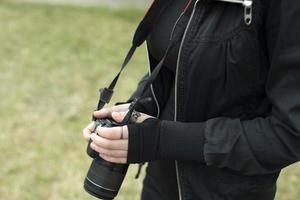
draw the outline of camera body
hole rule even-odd
[[[106,161],[99,156],[98,152],[97,152],[90,148],[91,141],[90,139],[87,149],[87,153],[90,157],[94,159],[89,169],[86,177],[84,183],[84,187],[87,192],[96,197],[102,199],[114,199],[118,192],[125,177],[129,164],[119,164],[113,163]],[[95,127],[93,131],[94,133],[98,127],[111,127],[120,126],[122,125],[111,119],[97,119],[95,122]]]

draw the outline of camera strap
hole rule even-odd
[[[169,6],[172,1],[173,0],[155,0],[152,4],[142,20],[139,24],[136,30],[132,41],[132,45],[127,54],[122,64],[119,72],[118,73],[107,88],[102,88],[98,91],[100,91],[100,96],[99,101],[97,106],[97,110],[99,110],[103,108],[106,103],[107,105],[110,101],[116,84],[122,72],[129,62],[134,54],[137,48],[142,44],[143,44],[147,37],[150,33],[156,22],[159,18],[165,9]]]
[[[132,45],[127,54],[124,60],[120,70],[109,86],[108,88],[104,88],[100,89],[100,96],[99,101],[97,107],[97,111],[103,108],[105,104],[109,103],[113,94],[114,88],[123,70],[127,65],[130,61],[136,50],[140,45],[144,43],[154,26],[157,21],[166,8],[172,3],[172,0],[155,0],[148,11],[143,19],[139,24],[137,28],[132,41]],[[170,41],[166,50],[163,57],[158,64],[154,69],[148,79],[144,87],[143,86],[142,94],[147,90],[157,77],[171,48],[173,44],[172,41],[172,35]],[[136,104],[138,104],[141,100],[139,97],[132,102],[128,112],[123,121],[122,124],[126,124],[129,120],[134,109]],[[193,0],[189,0],[186,5],[181,15],[177,21],[178,22],[183,15],[190,14],[190,5]]]

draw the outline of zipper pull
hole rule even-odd
[[[244,20],[245,24],[249,26],[250,24],[251,26],[252,20],[252,9],[253,1],[251,0],[245,0],[243,1],[244,9]]]

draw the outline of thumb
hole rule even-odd
[[[112,117],[116,122],[121,123],[126,115],[128,113],[126,112],[113,112],[112,115]]]

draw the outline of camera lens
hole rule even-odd
[[[84,187],[87,192],[96,197],[100,199],[106,199],[104,200],[114,199],[118,192],[124,179],[129,165],[127,164],[119,164],[108,162],[101,158],[97,152],[90,148],[90,143],[92,142],[90,139],[87,149],[87,153],[90,157],[94,159],[90,167],[84,182]],[[105,127],[110,127],[119,126],[119,124],[110,119],[101,119],[94,122],[96,123],[94,133],[98,126]]]
[[[120,188],[127,171],[129,165],[125,164],[117,164],[108,162],[104,160],[98,156],[93,161],[87,175],[84,183],[84,187],[87,192],[96,197],[102,199],[114,199],[118,192]]]

